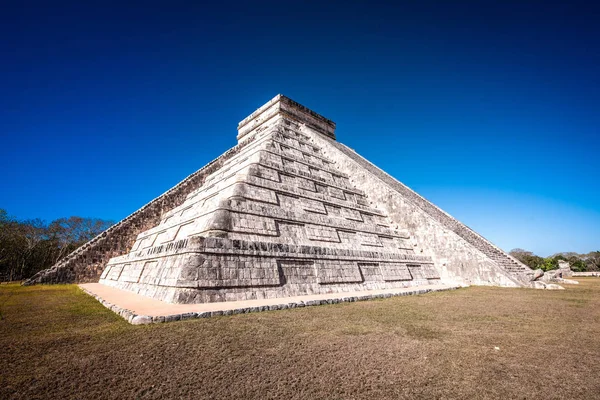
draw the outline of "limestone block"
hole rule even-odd
[[[271,152],[266,151],[262,151],[261,153],[260,151],[260,162],[266,165],[275,167],[278,171],[279,170],[283,169],[283,162],[282,157],[278,155]]]
[[[355,209],[353,209],[344,207],[342,208],[341,209],[341,214],[344,218],[361,222],[364,222],[361,212]]]
[[[138,280],[139,283],[148,284],[156,284],[160,281],[161,269],[159,265],[159,260],[153,261],[148,261],[144,263],[140,276]]]
[[[267,203],[278,204],[277,198],[275,193],[271,190],[252,185],[250,185],[243,183],[239,183],[234,186],[233,195],[235,197],[242,197],[248,199],[255,200]]]
[[[542,269],[537,269],[533,271],[533,274],[531,280],[534,281],[535,281],[543,277],[545,273],[544,272]]]
[[[126,282],[138,282],[144,267],[145,262],[133,262],[135,263],[128,264],[126,268],[124,267],[119,280]]]
[[[109,268],[107,268],[108,273],[106,274],[105,279],[114,280],[116,281],[119,280],[121,274],[124,268],[130,267],[129,266],[129,264],[125,264],[123,265],[114,265]]]
[[[315,263],[318,277],[318,281],[320,284],[343,283],[362,282],[363,280],[360,270],[356,262],[332,261],[318,261]]]
[[[180,240],[184,238],[189,236],[191,233],[195,231],[197,226],[194,220],[189,222],[185,223],[176,227],[176,232],[174,236],[174,240]]]
[[[380,269],[383,276],[383,280],[388,281],[403,281],[412,280],[412,276],[406,264],[400,263],[380,263]]]
[[[323,203],[318,201],[305,198],[301,198],[300,197],[299,202],[303,210],[308,211],[314,212],[316,213],[327,214],[327,211],[324,204]]]
[[[138,315],[134,317],[133,317],[130,322],[133,325],[140,325],[151,324],[153,321],[152,317],[146,316]]]
[[[383,274],[379,265],[379,263],[358,263],[361,273],[365,282],[383,282],[384,280]]]
[[[370,234],[362,232],[357,233],[357,239],[360,244],[366,246],[379,247],[383,247],[383,244],[378,235]]]
[[[317,190],[314,181],[309,180],[305,178],[300,177],[296,177],[295,180],[298,188],[302,190],[307,190],[312,192],[316,192]]]
[[[332,197],[343,200],[346,200],[346,195],[345,195],[343,190],[337,188],[332,186],[329,186],[327,187],[329,192],[328,194]]]
[[[318,283],[317,274],[315,268],[314,262],[310,261],[290,260],[278,260],[278,265],[283,284],[303,284]]]
[[[305,225],[306,235],[309,239],[316,241],[327,242],[340,242],[340,237],[339,239],[338,233],[336,229],[323,226],[309,225]]]
[[[280,182],[280,178],[279,173],[276,169],[265,167],[261,165],[253,165],[250,173],[258,177],[270,180],[276,182]]]

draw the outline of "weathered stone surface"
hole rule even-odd
[[[550,283],[541,281],[537,280],[539,281],[531,281],[528,286],[528,287],[536,289],[557,290],[563,290],[565,289],[561,286],[555,283]]]
[[[334,123],[283,96],[278,96],[240,123],[237,146],[166,193],[75,252],[59,265],[37,275],[31,282],[85,281],[97,278],[101,270],[100,282],[161,300],[178,303],[197,303],[282,297],[309,294],[406,287],[446,282],[459,285],[490,284],[509,286],[526,286],[534,273],[489,242],[335,140]],[[192,316],[177,316],[182,320]]]
[[[531,279],[533,281],[535,281],[543,277],[544,275],[544,271],[541,269],[537,269],[533,271],[533,275]]]
[[[537,280],[539,281],[534,281],[530,282],[529,287],[536,289],[546,289],[546,285],[544,282]]]
[[[147,316],[143,316],[137,315],[139,316],[135,316],[131,319],[130,323],[134,325],[140,325],[149,324],[153,322],[153,321],[152,317]]]
[[[561,271],[561,276],[562,278],[569,277],[573,276],[573,272],[570,268],[570,263],[567,261],[563,260],[559,260],[558,263],[559,270]]]
[[[579,284],[579,282],[575,280],[569,279],[563,279],[557,283],[568,284]]]
[[[321,135],[313,135],[313,143],[322,146],[323,151],[339,168],[352,177],[351,182],[363,191],[369,194],[370,203],[376,204],[378,209],[385,213],[398,229],[410,232],[414,251],[418,254],[427,254],[432,256],[435,266],[443,281],[466,284],[513,286],[527,286],[532,272],[528,267],[516,260],[470,229],[419,195],[342,144]]]
[[[576,280],[565,279],[565,277],[570,277],[574,275],[573,271],[570,268],[570,263],[560,260],[559,263],[559,269],[547,271],[545,273],[540,280],[549,283],[572,284],[580,284]]]

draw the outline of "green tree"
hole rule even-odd
[[[544,262],[543,258],[536,255],[529,251],[518,248],[511,250],[509,254],[530,268],[535,270],[540,268],[543,269]]]
[[[573,257],[574,258],[569,259],[570,265],[571,270],[577,272],[583,272],[587,270],[587,266],[585,262],[581,259]]]
[[[548,271],[558,269],[558,262],[559,258],[557,257],[547,257],[543,259],[543,266],[541,267],[544,271]]]

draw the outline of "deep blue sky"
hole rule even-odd
[[[144,2],[123,4],[102,2],[4,4],[0,16],[0,172],[0,206],[16,217],[52,219],[74,215],[120,220],[235,144],[237,122],[280,92],[337,122],[337,138],[504,249],[525,248],[544,256],[560,251],[586,252],[600,249],[600,111],[600,11],[592,2],[459,2],[407,2],[403,5],[369,2],[277,2]]]

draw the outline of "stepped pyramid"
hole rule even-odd
[[[95,281],[172,303],[197,303],[281,297],[311,294],[443,284],[528,286],[532,276],[531,270],[437,207],[336,140],[333,122],[282,95],[278,95],[238,124],[238,145],[161,196],[76,251],[51,269],[37,274],[28,283]]]

